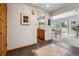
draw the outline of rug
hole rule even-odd
[[[54,44],[51,44],[47,45],[43,47],[38,48],[38,49],[33,50],[31,51],[35,54],[33,55],[40,56],[65,56],[68,52],[68,50],[59,46],[58,46]]]

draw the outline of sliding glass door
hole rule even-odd
[[[76,15],[74,16],[67,17],[65,18],[57,19],[52,21],[52,28],[54,32],[58,32],[61,33],[58,35],[66,36],[70,37],[79,38],[79,19],[78,15]],[[55,35],[57,33],[53,34]]]

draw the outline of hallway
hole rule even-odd
[[[53,51],[56,54],[59,54],[59,56],[79,56],[79,2],[78,4],[72,3],[73,4],[69,3],[55,3],[57,4],[51,3],[21,3],[17,4],[19,3],[5,3],[7,4],[3,3],[0,3],[0,12],[1,10],[0,15],[1,15],[0,18],[0,25],[1,23],[0,28],[1,26],[0,33],[1,37],[0,38],[0,56],[5,56],[7,51],[7,56],[36,56],[36,53],[38,56],[42,56],[41,53],[41,52],[44,53],[45,56],[47,52],[50,57],[49,51],[51,51],[50,52],[52,56],[54,56]],[[37,52],[39,52],[40,51],[39,55]],[[48,51],[46,50],[50,50]],[[58,55],[54,55],[56,56]],[[42,39],[39,39],[40,38]],[[41,49],[43,50],[40,50]],[[62,54],[63,53],[65,54]]]

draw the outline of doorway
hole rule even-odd
[[[38,16],[37,23],[37,27],[38,25],[37,30],[37,41],[38,45],[44,45],[45,43],[45,17],[43,12],[38,13],[38,14],[37,18]]]

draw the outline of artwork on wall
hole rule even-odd
[[[48,24],[50,27],[51,23],[51,20],[49,18],[48,20]]]
[[[30,24],[30,15],[25,13],[21,13],[21,17],[20,15],[21,19],[21,24],[24,25]]]

